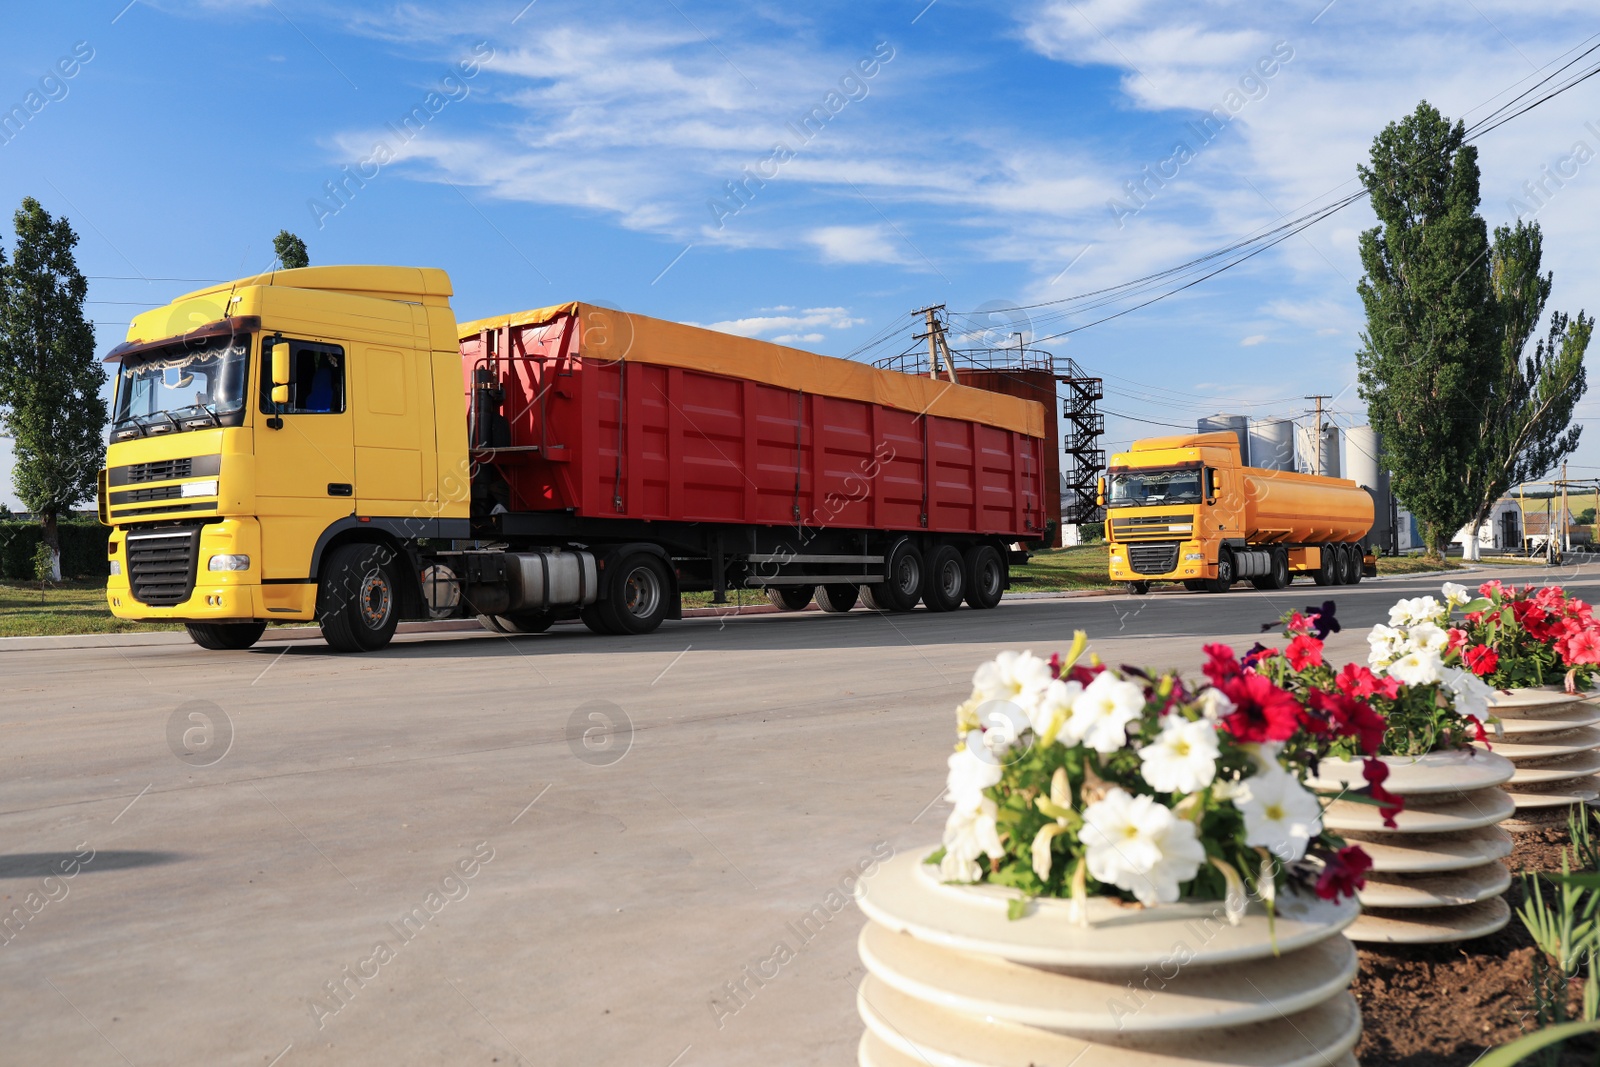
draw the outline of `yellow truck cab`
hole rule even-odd
[[[1310,575],[1320,586],[1359,582],[1365,568],[1364,540],[1373,524],[1373,502],[1368,492],[1349,480],[1243,466],[1238,436],[1225,431],[1145,439],[1112,456],[1099,492],[1105,506],[1110,578],[1137,594],[1148,593],[1152,581],[1177,581],[1191,591],[1225,592],[1239,579],[1247,579],[1258,589],[1285,588],[1296,575]]]
[[[359,265],[280,271],[200,290],[133,319],[126,340],[107,356],[116,376],[111,433],[98,501],[101,521],[111,527],[108,604],[120,618],[182,621],[204,648],[244,648],[255,642],[269,620],[312,620],[318,616],[319,574],[324,600],[343,598],[321,617],[329,644],[355,652],[386,642],[399,618],[419,613],[417,582],[390,580],[409,570],[380,564],[420,538],[468,538],[469,476],[461,362],[448,277],[435,269]]]

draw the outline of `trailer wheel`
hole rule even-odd
[[[1347,584],[1359,584],[1364,576],[1365,564],[1365,551],[1358,545],[1350,545],[1348,549],[1347,560],[1348,558]]]
[[[852,584],[829,584],[818,587],[815,597],[815,602],[824,612],[835,613],[847,613],[854,608],[860,596],[860,588]]]
[[[966,578],[962,554],[953,546],[946,544],[935,548],[922,600],[930,611],[942,612],[955,610],[960,607],[966,592]]]
[[[964,558],[967,585],[966,598],[968,604],[975,609],[992,609],[1000,604],[1004,591],[1006,574],[1004,561],[997,550],[991,545],[977,545],[968,549]]]
[[[1223,593],[1228,591],[1235,581],[1234,562],[1231,552],[1225,549],[1219,552],[1217,567],[1217,578],[1205,580],[1207,591],[1213,593]]]
[[[243,650],[252,647],[264,633],[267,624],[263,622],[244,622],[240,623],[187,624],[185,628],[194,643],[206,650]]]
[[[641,552],[625,557],[611,574],[611,579],[605,595],[595,604],[596,614],[612,634],[643,634],[655,630],[667,614],[670,583],[659,557]]]
[[[334,649],[343,652],[367,652],[383,648],[393,637],[399,621],[399,586],[388,560],[392,553],[377,544],[344,544],[331,551],[318,591],[317,616],[325,642]]]
[[[925,571],[922,554],[908,538],[897,544],[886,559],[885,580],[870,587],[872,605],[879,611],[904,612],[912,610],[922,597]]]
[[[1346,554],[1343,545],[1325,544],[1320,547],[1320,566],[1312,575],[1315,585],[1324,586],[1343,584],[1345,573],[1345,564]]]
[[[770,587],[766,588],[766,596],[772,605],[786,611],[801,611],[810,603],[815,593],[816,587],[812,585]]]

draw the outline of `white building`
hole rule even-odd
[[[1524,525],[1522,508],[1514,497],[1503,497],[1494,504],[1478,531],[1477,538],[1477,552],[1471,552],[1468,543],[1472,535],[1471,527],[1463,527],[1452,539],[1452,543],[1462,545],[1464,558],[1478,558],[1479,553],[1486,551],[1500,553],[1521,551],[1523,544]]]

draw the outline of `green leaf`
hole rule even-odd
[[[1007,911],[1008,919],[1012,921],[1018,920],[1024,916],[1031,899],[1027,897],[1018,897],[1008,901]]]
[[[1579,1021],[1555,1026],[1526,1035],[1498,1048],[1479,1059],[1474,1067],[1513,1067],[1524,1062],[1535,1053],[1567,1039],[1586,1033],[1600,1032],[1600,1021],[1589,1022]]]
[[[1556,884],[1587,889],[1600,889],[1600,873],[1592,872],[1578,872],[1565,874],[1546,874],[1545,877]]]
[[[925,864],[938,865],[946,855],[946,849],[941,846],[929,855],[924,861]]]
[[[1486,611],[1493,606],[1492,600],[1486,597],[1480,597],[1473,600],[1461,608],[1462,613],[1474,613]]]

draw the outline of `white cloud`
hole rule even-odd
[[[1255,334],[1244,337],[1240,342],[1241,347],[1253,347],[1262,343],[1268,340],[1268,335],[1264,334]]]
[[[785,344],[802,343],[815,343],[823,341],[826,337],[822,334],[813,332],[804,334],[785,334],[771,338],[772,342]]]
[[[824,340],[824,335],[814,329],[820,327],[835,330],[843,330],[862,324],[865,320],[850,316],[847,309],[840,307],[805,308],[797,315],[760,315],[703,324],[705,328],[742,336],[755,337],[779,331],[791,331],[782,335],[770,338],[776,341],[802,340],[812,342]],[[771,311],[793,311],[792,307],[765,309]],[[803,334],[798,332],[812,328]]]
[[[805,234],[806,241],[816,247],[826,261],[838,263],[870,263],[905,264],[906,258],[903,250],[904,244],[884,225],[837,225],[815,228]]]

